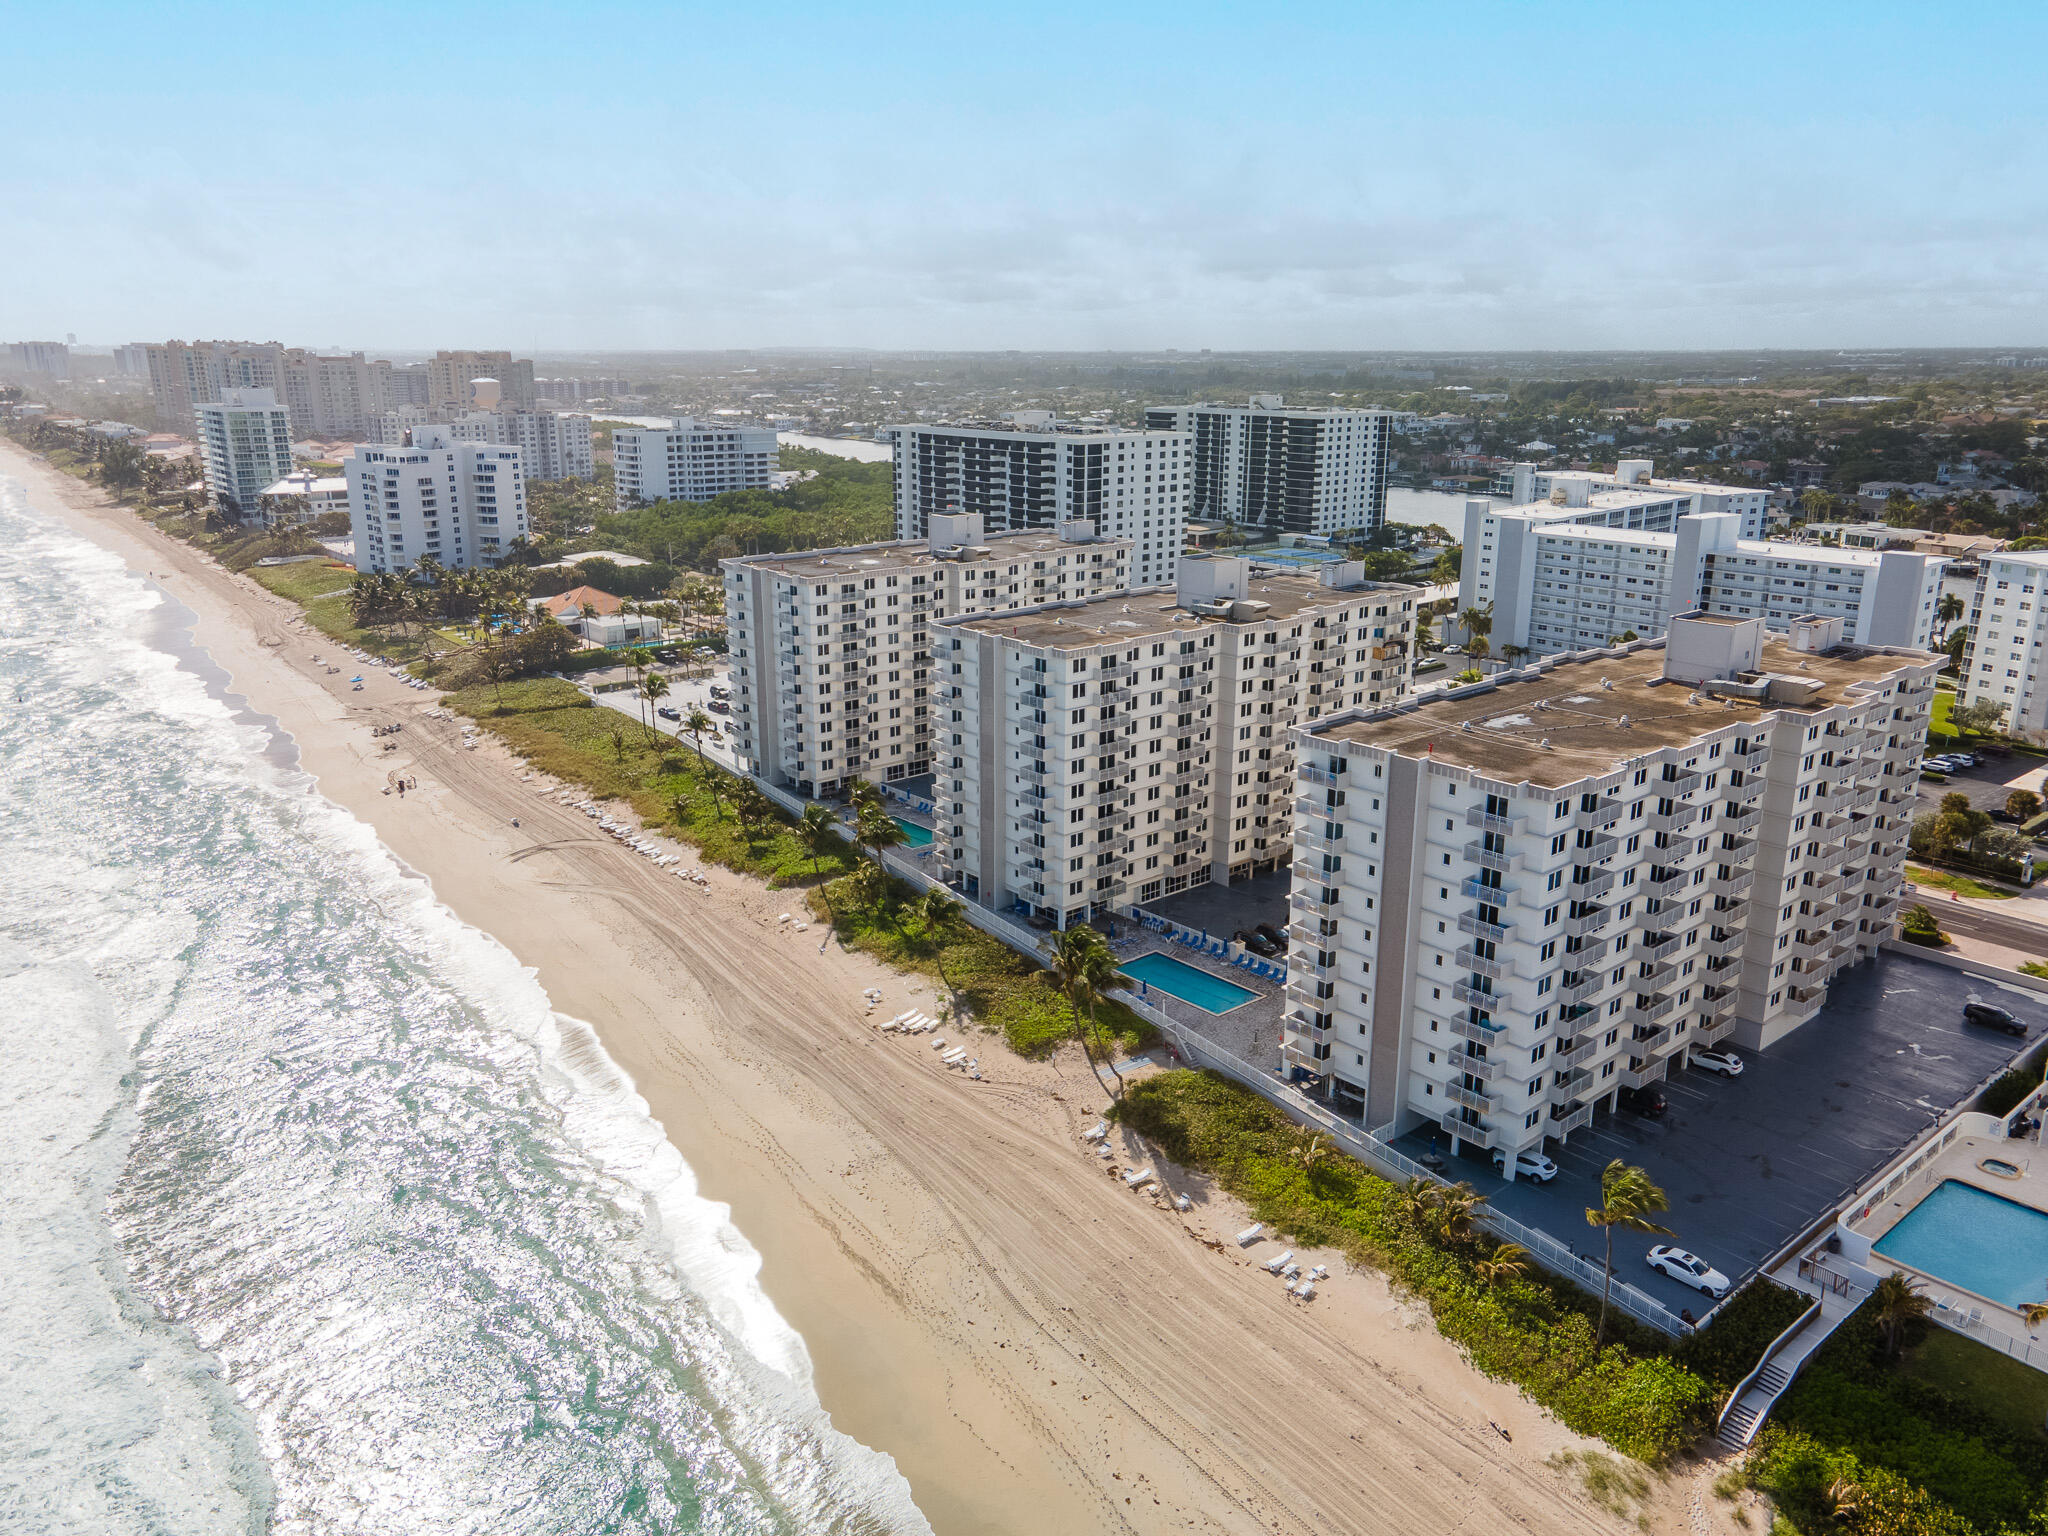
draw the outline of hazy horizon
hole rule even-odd
[[[770,20],[726,8],[340,5],[306,13],[240,4],[57,12],[0,0],[11,43],[12,145],[0,182],[15,227],[0,252],[0,329],[12,337],[248,336],[399,351],[477,345],[531,351],[1581,351],[2025,347],[2048,338],[2048,203],[2038,171],[2045,116],[2033,70],[2048,41],[2048,12],[2013,5],[1893,14],[1843,5],[1717,7],[1711,20],[1617,5],[1237,9],[1037,7],[1026,15],[782,6]]]

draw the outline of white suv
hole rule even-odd
[[[1514,1177],[1530,1179],[1539,1183],[1548,1183],[1558,1175],[1558,1167],[1552,1160],[1539,1152],[1524,1151],[1516,1154]],[[1497,1172],[1506,1177],[1506,1154],[1504,1150],[1496,1150],[1493,1157],[1493,1164]]]

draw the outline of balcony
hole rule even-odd
[[[1560,987],[1558,994],[1559,1000],[1566,1004],[1579,1004],[1594,996],[1610,983],[1606,973],[1597,971],[1586,975],[1576,983]]]
[[[1498,1144],[1495,1132],[1485,1125],[1469,1123],[1451,1114],[1446,1114],[1440,1122],[1445,1133],[1482,1148],[1491,1149]]]
[[[1450,988],[1453,998],[1458,1002],[1489,1011],[1505,1002],[1505,998],[1492,992],[1461,982],[1453,982]]]
[[[1462,882],[1459,889],[1465,897],[1494,904],[1502,903],[1516,894],[1518,888],[1484,883],[1477,877],[1470,877]]]
[[[1458,930],[1462,933],[1479,938],[1487,939],[1497,943],[1505,941],[1509,938],[1512,925],[1488,923],[1478,917],[1467,914],[1459,917],[1457,921]]]
[[[1557,1107],[1553,1107],[1551,1118],[1545,1129],[1549,1136],[1564,1137],[1590,1123],[1593,1113],[1593,1105],[1584,1105],[1559,1115]]]
[[[1465,818],[1466,826],[1506,835],[1519,833],[1526,818],[1518,816],[1503,816],[1490,813],[1480,806],[1468,808]]]
[[[1662,900],[1674,900],[1688,889],[1692,882],[1692,873],[1680,870],[1668,874],[1660,879],[1651,879],[1642,886],[1642,894]]]
[[[1682,946],[1682,941],[1679,935],[1666,935],[1650,943],[1650,934],[1645,934],[1645,943],[1638,949],[1638,959],[1653,963],[1662,962],[1675,955]]]
[[[1761,815],[1760,811],[1752,806],[1723,816],[1716,825],[1718,830],[1742,835],[1751,833],[1760,823]]]
[[[1657,1059],[1623,1070],[1617,1074],[1623,1087],[1634,1089],[1645,1087],[1665,1080],[1668,1063],[1665,1059]]]
[[[1797,984],[1787,987],[1786,994],[1791,1000],[1802,1005],[1821,1001],[1825,995],[1825,984],[1816,982],[1809,984]]]
[[[1466,862],[1505,873],[1518,868],[1523,860],[1521,854],[1502,851],[1487,848],[1481,840],[1473,840],[1462,846]]]
[[[1572,825],[1575,830],[1586,830],[1599,831],[1617,824],[1622,818],[1624,809],[1621,803],[1603,797],[1596,809],[1589,811],[1581,807],[1574,815]]]
[[[1297,776],[1300,782],[1325,787],[1337,787],[1345,783],[1342,778],[1326,770],[1305,765],[1298,769]]]
[[[1447,1062],[1453,1072],[1489,1081],[1494,1077],[1499,1064],[1486,1058],[1473,1056],[1459,1049],[1448,1054]]]
[[[1618,854],[1622,848],[1620,839],[1604,833],[1591,834],[1587,841],[1573,850],[1575,860],[1580,863],[1592,865],[1602,863]]]
[[[1612,915],[1611,910],[1603,907],[1597,907],[1577,917],[1568,917],[1563,920],[1562,927],[1565,934],[1572,936],[1588,934],[1606,923]]]
[[[1327,901],[1322,894],[1326,888],[1318,883],[1313,889],[1305,891],[1297,889],[1290,896],[1290,904],[1295,910],[1314,916],[1336,916],[1340,909],[1339,899],[1333,894]],[[1296,865],[1296,878],[1304,878],[1302,866]],[[1320,881],[1320,874],[1306,877]]]
[[[1450,1020],[1450,1032],[1474,1044],[1489,1045],[1499,1042],[1506,1036],[1505,1027],[1479,1024],[1467,1019]]]
[[[1612,871],[1582,868],[1583,878],[1577,873],[1569,884],[1567,893],[1571,899],[1583,902],[1597,900],[1607,895],[1615,886],[1617,877]]]
[[[1736,1021],[1732,1008],[1725,1016],[1717,1016],[1710,1021],[1695,1025],[1693,1033],[1694,1046],[1711,1044],[1726,1036],[1733,1028]]]
[[[1589,940],[1581,940],[1576,948],[1567,946],[1564,955],[1565,964],[1581,970],[1597,963],[1606,957],[1612,947],[1611,940],[1604,938],[1596,938]]]
[[[1644,825],[1650,831],[1669,834],[1686,830],[1699,819],[1700,813],[1697,808],[1681,806],[1666,814],[1651,813],[1644,818]]]
[[[1754,882],[1754,871],[1748,869],[1728,868],[1726,873],[1717,872],[1709,878],[1709,888],[1712,894],[1723,897],[1734,898],[1742,896]]]
[[[1553,1069],[1559,1071],[1570,1071],[1579,1067],[1593,1056],[1599,1045],[1598,1040],[1590,1036],[1579,1039],[1572,1047],[1555,1049],[1550,1056],[1550,1063]]]
[[[1728,793],[1732,801],[1746,805],[1752,805],[1762,797],[1766,788],[1767,782],[1760,772],[1745,773],[1744,783],[1738,784],[1730,784]]]
[[[1502,979],[1510,974],[1510,967],[1498,958],[1481,955],[1475,947],[1468,946],[1457,951],[1454,957],[1454,964],[1462,969],[1467,969],[1496,980]]]
[[[1483,1113],[1491,1113],[1496,1107],[1496,1101],[1492,1095],[1467,1088],[1457,1083],[1445,1083],[1444,1094],[1453,1102]]]

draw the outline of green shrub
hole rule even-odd
[[[1756,1366],[1765,1348],[1808,1309],[1811,1299],[1761,1277],[1716,1309],[1710,1326],[1679,1342],[1672,1352],[1674,1358],[1712,1385],[1723,1396]]]
[[[1478,1278],[1475,1262],[1493,1243],[1488,1237],[1444,1240],[1424,1232],[1403,1209],[1402,1191],[1351,1159],[1333,1156],[1308,1169],[1298,1156],[1299,1131],[1280,1111],[1249,1090],[1212,1074],[1181,1071],[1155,1075],[1133,1086],[1118,1115],[1177,1162],[1206,1171],[1252,1207],[1253,1214],[1303,1245],[1339,1247],[1357,1262],[1376,1265],[1427,1302],[1438,1326],[1487,1375],[1517,1384],[1572,1428],[1604,1439],[1628,1456],[1661,1463],[1692,1440],[1706,1422],[1712,1405],[1708,1383],[1662,1352],[1661,1336],[1612,1316],[1609,1329],[1620,1341],[1594,1350],[1596,1298],[1531,1266],[1519,1277],[1489,1287]]]
[[[2042,1082],[2042,1072],[2038,1067],[2033,1069],[2013,1069],[2002,1074],[1986,1087],[1981,1097],[1980,1108],[1984,1113],[2000,1116],[2008,1114]]]

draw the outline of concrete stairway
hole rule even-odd
[[[1767,1348],[1757,1368],[1735,1389],[1717,1425],[1717,1440],[1730,1452],[1739,1453],[1747,1450],[1775,1402],[1789,1387],[1803,1365],[1855,1307],[1860,1297],[1829,1293],[1816,1300],[1798,1320]]]

